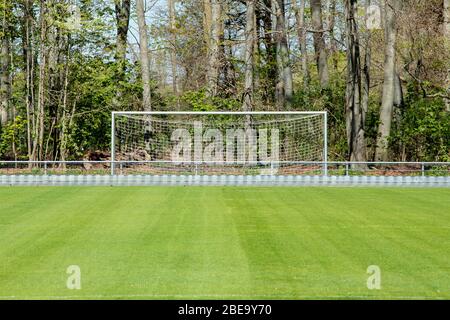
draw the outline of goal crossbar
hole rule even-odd
[[[278,111],[280,112],[274,111],[226,111],[171,111],[113,111],[112,114],[115,115],[315,115],[327,115],[327,111]]]

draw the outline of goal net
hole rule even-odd
[[[114,112],[112,118],[112,174],[160,174],[207,175],[280,175],[301,174],[310,171],[326,173],[327,150],[326,123],[326,112],[149,112]]]

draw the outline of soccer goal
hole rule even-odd
[[[327,112],[112,112],[111,150],[111,174],[197,175],[295,175],[309,173],[327,175]]]

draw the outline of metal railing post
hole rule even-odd
[[[115,112],[112,112],[111,121],[111,174],[113,177],[114,173],[115,155]]]
[[[328,175],[328,113],[326,112],[324,112],[324,176],[327,177]]]

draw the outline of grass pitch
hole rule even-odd
[[[0,299],[28,298],[43,299],[325,299],[351,298],[358,299],[386,298],[390,299],[439,298],[450,299],[450,191],[445,189],[274,188],[189,187],[107,188],[68,187],[49,188],[0,188]],[[367,267],[374,264],[381,268],[381,290],[368,290],[367,285]],[[65,285],[69,276],[66,272],[69,265],[78,265],[81,271],[81,290],[71,290]]]

